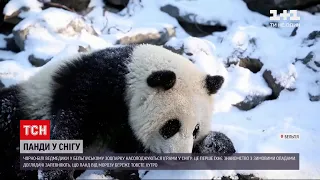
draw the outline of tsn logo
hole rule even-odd
[[[50,120],[20,120],[20,140],[50,140]]]

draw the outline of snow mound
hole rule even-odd
[[[23,18],[34,15],[40,12],[41,12],[43,4],[37,0],[10,0],[6,5],[3,11],[3,14],[9,16],[16,12],[17,12],[23,8],[29,9],[27,10],[29,11],[21,11],[23,12],[19,13],[19,17]]]

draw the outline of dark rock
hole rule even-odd
[[[6,41],[6,47],[4,48],[0,48],[0,50],[11,51],[16,53],[20,52],[20,48],[16,45],[14,38],[15,37],[7,37],[3,39]]]
[[[29,62],[34,66],[36,67],[40,67],[44,65],[51,60],[51,58],[46,60],[39,58],[35,57],[34,55],[30,55],[28,58]]]
[[[88,52],[92,49],[91,48],[90,46],[87,47],[79,46],[78,52],[81,52],[79,53],[84,52]]]
[[[320,31],[314,31],[310,33],[307,38],[308,40],[312,40],[315,39],[320,38]]]
[[[268,16],[270,15],[270,11],[268,10],[273,9],[275,9],[276,6],[274,1],[270,0],[244,0],[245,4],[246,3],[248,8],[253,11],[258,12],[264,15]]]
[[[268,95],[264,96],[261,96],[257,95],[255,96],[247,96],[243,101],[238,103],[234,105],[232,106],[234,106],[241,110],[246,111],[250,110],[254,108],[260,104],[264,101],[268,99]]]
[[[190,36],[199,37],[204,37],[210,35],[215,32],[219,32],[226,31],[227,29],[227,27],[219,24],[213,26],[211,25],[203,25],[195,23],[191,23],[182,21],[178,21],[178,22],[181,26]]]
[[[300,59],[296,58],[296,62],[299,61],[300,61],[304,64],[308,64],[314,57],[314,53],[313,52],[309,52],[305,58]]]
[[[309,100],[313,102],[318,101],[320,101],[320,94],[318,95],[311,95],[309,92]]]
[[[180,9],[174,5],[168,4],[161,7],[160,6],[160,10],[168,14],[173,17],[178,19],[178,20],[190,23],[196,23],[195,20],[197,16],[196,14],[190,13],[186,13],[186,15],[182,16],[181,17]],[[217,24],[220,22],[214,21],[209,21],[206,23],[201,23],[204,25],[210,25]]]
[[[15,26],[15,24],[8,23],[6,22],[2,22],[2,19],[0,19],[0,33],[6,35],[7,35],[11,34],[13,29]]]
[[[257,45],[256,41],[258,40],[255,38],[250,38],[249,40],[249,44],[253,46],[254,47],[258,46]]]
[[[309,97],[309,100],[313,102],[320,101],[320,82],[318,79],[317,81],[316,79],[315,84],[318,88],[318,93],[308,93]]]
[[[198,15],[191,13],[186,13],[186,15],[181,16],[180,9],[174,5],[168,4],[161,7],[161,11],[168,13],[171,16],[177,19],[182,28],[190,35],[196,37],[203,37],[211,34],[214,32],[219,32],[227,30],[226,26],[222,25],[217,21],[211,20],[206,21],[208,22],[204,22],[200,23],[196,21],[196,16]]]
[[[283,10],[289,9],[300,10],[306,9],[306,8],[315,6],[320,3],[320,0],[276,0],[278,1],[272,0],[244,0],[250,10],[261,13],[262,14],[268,16],[270,16],[270,10],[277,10],[281,11],[279,13]]]
[[[304,39],[302,43],[305,44],[307,44],[308,47],[310,47],[314,45],[316,43],[317,43],[320,37],[320,31],[314,31],[310,33],[307,38]]]
[[[129,2],[129,0],[104,0],[104,1],[107,5],[109,3],[113,5],[120,6],[126,6]]]
[[[189,52],[184,53],[188,56],[193,56],[193,53]]]
[[[0,1],[0,11],[3,12],[4,7],[5,7],[8,2],[9,1]],[[3,13],[0,13],[0,23],[1,25],[4,15]]]
[[[239,179],[240,180],[250,179],[253,180],[258,180],[262,178],[255,177],[253,174],[244,175],[246,174],[237,174],[237,175]]]
[[[231,155],[235,153],[236,151],[232,142],[224,133],[219,132],[211,131],[204,139],[194,146],[193,153],[214,153],[224,155]]]
[[[312,13],[311,14],[319,13],[320,11],[320,4],[317,5],[313,6],[312,6],[302,10],[305,11]]]
[[[118,7],[105,6],[104,8],[104,12],[105,11],[113,13],[119,13],[121,10],[120,11]],[[120,9],[122,9],[121,7]]]
[[[7,41],[7,46],[6,50],[8,50],[16,53],[20,52],[20,49],[15,42],[15,41],[14,37],[10,37],[12,38],[5,38],[6,43]]]
[[[51,0],[51,3],[54,3],[62,5],[67,7],[75,11],[79,12],[87,9],[88,6],[90,2],[90,0],[66,0],[68,1],[64,0]]]
[[[182,18],[181,19],[184,17],[180,17],[180,13],[178,12],[180,12],[179,8],[176,7],[172,5],[169,4],[161,7],[160,6],[160,10],[167,13],[171,16],[175,18],[180,18],[178,19]],[[185,17],[184,21],[189,22],[190,22],[190,23],[194,21],[190,19],[189,16],[185,16],[184,19]]]
[[[29,33],[29,28],[25,28],[25,29],[17,31],[14,31],[12,32],[14,37],[15,44],[19,47],[21,51],[25,50],[24,47],[24,41],[26,40],[27,36]]]
[[[150,171],[148,170],[144,172],[143,176],[144,176]]]
[[[315,61],[315,55],[312,51],[310,52],[306,55],[306,57],[300,59],[298,58],[295,59],[295,62],[300,61],[304,64],[305,64],[307,68],[311,69],[312,71],[317,72],[320,70],[320,63],[317,61]]]
[[[284,88],[284,87],[277,83],[276,84],[276,80],[272,75],[272,74],[270,70],[265,70],[263,74],[263,78],[264,78],[268,85],[272,90],[272,95],[270,95],[274,98],[273,99],[279,98],[277,97],[279,96],[281,91],[286,88]]]
[[[140,44],[145,43],[157,45],[164,45],[171,37],[175,36],[175,29],[173,28],[164,28],[156,33],[152,32],[144,34],[139,34],[122,37],[122,38],[116,41],[116,44],[128,45],[129,44]]]
[[[23,19],[19,17],[19,15],[21,12],[25,12],[30,10],[30,8],[28,7],[22,7],[17,11],[15,12],[10,15],[5,15],[3,19],[4,19],[4,22],[10,23],[15,25],[19,23],[19,22]]]
[[[183,45],[180,47],[173,47],[169,45],[166,45],[166,43],[163,47],[175,53],[182,55],[184,52],[184,46]]]
[[[290,37],[292,37],[296,35],[297,33],[298,27],[295,27],[291,34],[290,33]]]
[[[256,73],[260,71],[263,66],[263,63],[258,59],[250,58],[246,57],[248,58],[240,58],[239,65],[241,67],[249,69],[251,72]]]
[[[106,5],[106,9],[107,7],[110,11],[110,9],[108,8],[115,9],[111,11],[115,11],[114,10],[117,12],[118,12],[122,10],[126,7],[127,7],[127,6],[129,2],[129,0],[104,0],[104,4]]]
[[[263,63],[258,59],[249,57],[244,55],[244,53],[248,53],[249,50],[252,54],[257,48],[257,39],[255,38],[250,38],[248,41],[248,47],[244,49],[234,49],[230,56],[228,58],[227,56],[226,67],[229,67],[233,65],[239,65],[241,67],[249,69],[251,72],[256,73],[260,71],[263,66]]]
[[[237,179],[240,180],[262,180],[262,179],[257,177],[252,174],[246,174],[248,175],[244,174],[237,174]],[[224,176],[220,179],[223,180],[233,180],[230,176],[226,177],[227,176]]]

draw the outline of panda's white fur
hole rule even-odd
[[[154,152],[173,153],[191,153],[194,139],[192,134],[195,127],[199,122],[200,128],[200,133],[198,139],[209,133],[211,126],[211,119],[213,104],[213,100],[205,88],[205,78],[207,74],[198,69],[193,63],[179,55],[157,46],[147,45],[140,45],[132,52],[132,62],[128,64],[129,72],[126,77],[127,81],[127,99],[129,106],[129,121],[137,137],[149,148]],[[167,91],[158,90],[150,87],[145,83],[145,79],[153,72],[160,70],[172,70],[176,75],[177,80],[175,85]],[[164,140],[160,135],[158,131],[167,119],[178,118],[182,123],[181,131],[168,140]]]
[[[210,76],[199,69],[187,59],[170,51],[158,46],[144,44],[133,46],[109,48],[53,61],[49,63],[27,81],[15,86],[0,91],[0,98],[11,99],[15,102],[3,101],[0,107],[18,108],[19,112],[13,115],[9,113],[4,116],[0,116],[0,122],[10,121],[14,119],[49,119],[53,121],[56,130],[51,134],[53,137],[71,139],[75,138],[86,139],[87,145],[93,145],[95,140],[107,139],[114,150],[127,153],[140,151],[141,147],[154,153],[191,153],[195,142],[201,140],[210,132],[213,106],[213,95],[220,89],[224,78]],[[155,72],[163,70],[173,72],[175,76],[175,84],[167,90],[153,87],[147,83],[147,78]],[[166,139],[158,132],[169,119],[178,119],[181,124],[179,132]],[[15,151],[19,142],[6,140],[11,143],[1,149],[4,154],[8,154],[8,161],[16,159],[15,155],[10,152]],[[7,165],[10,171],[3,173],[4,177],[13,179],[17,174],[13,168],[16,164],[12,163]],[[69,172],[59,172],[59,178],[70,178]],[[200,126],[199,133],[194,140],[193,132],[197,124]],[[63,103],[68,103],[74,108],[72,113]],[[10,133],[5,130],[0,132],[6,137],[11,137]],[[112,95],[101,92],[100,87],[107,91],[111,89]],[[82,101],[82,98],[92,97],[95,99],[87,103],[88,99]],[[73,75],[85,71],[81,78]],[[108,109],[92,109],[92,101],[94,107],[102,107]],[[83,126],[84,122],[88,123],[94,128]],[[108,113],[113,117],[109,120]],[[97,95],[91,91],[95,92],[102,93]],[[76,103],[83,103],[79,107]],[[50,173],[43,173],[50,177]],[[116,134],[107,134],[111,131]],[[81,116],[84,112],[89,114]],[[109,73],[110,67],[114,68]],[[95,116],[94,120],[89,116]]]
[[[178,55],[158,46],[145,44],[135,47],[131,55],[132,60],[127,65],[129,72],[126,76],[127,82],[127,102],[129,107],[129,122],[139,140],[153,152],[178,153],[191,153],[194,140],[192,134],[196,125],[199,123],[200,127],[199,139],[206,135],[210,131],[211,125],[213,102],[213,97],[208,94],[205,88],[204,80],[207,74],[200,70],[191,62],[182,56]],[[62,59],[50,62],[34,76],[22,85],[23,90],[21,95],[23,106],[27,112],[32,112],[32,118],[40,117],[43,119],[51,119],[48,115],[51,101],[52,88],[55,84],[52,81],[52,76],[65,62],[73,62],[81,59],[81,55],[77,55]],[[177,81],[174,87],[166,92],[149,87],[144,80],[153,72],[160,70],[172,70],[177,75]],[[158,130],[167,119],[178,118],[182,123],[182,131],[168,140],[164,140],[160,135]]]

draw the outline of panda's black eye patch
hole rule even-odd
[[[180,121],[177,119],[172,119],[170,120],[169,120],[161,127],[160,132],[159,132],[161,136],[165,139],[168,139],[173,136],[180,131],[181,125]]]
[[[200,128],[199,124],[197,124],[193,132],[193,136],[195,140],[196,139],[198,135]]]
[[[212,94],[216,94],[219,89],[221,89],[222,86],[224,82],[224,77],[217,75],[213,76],[209,75],[207,75],[205,80],[206,84],[206,89],[208,90],[208,94],[210,95]]]

